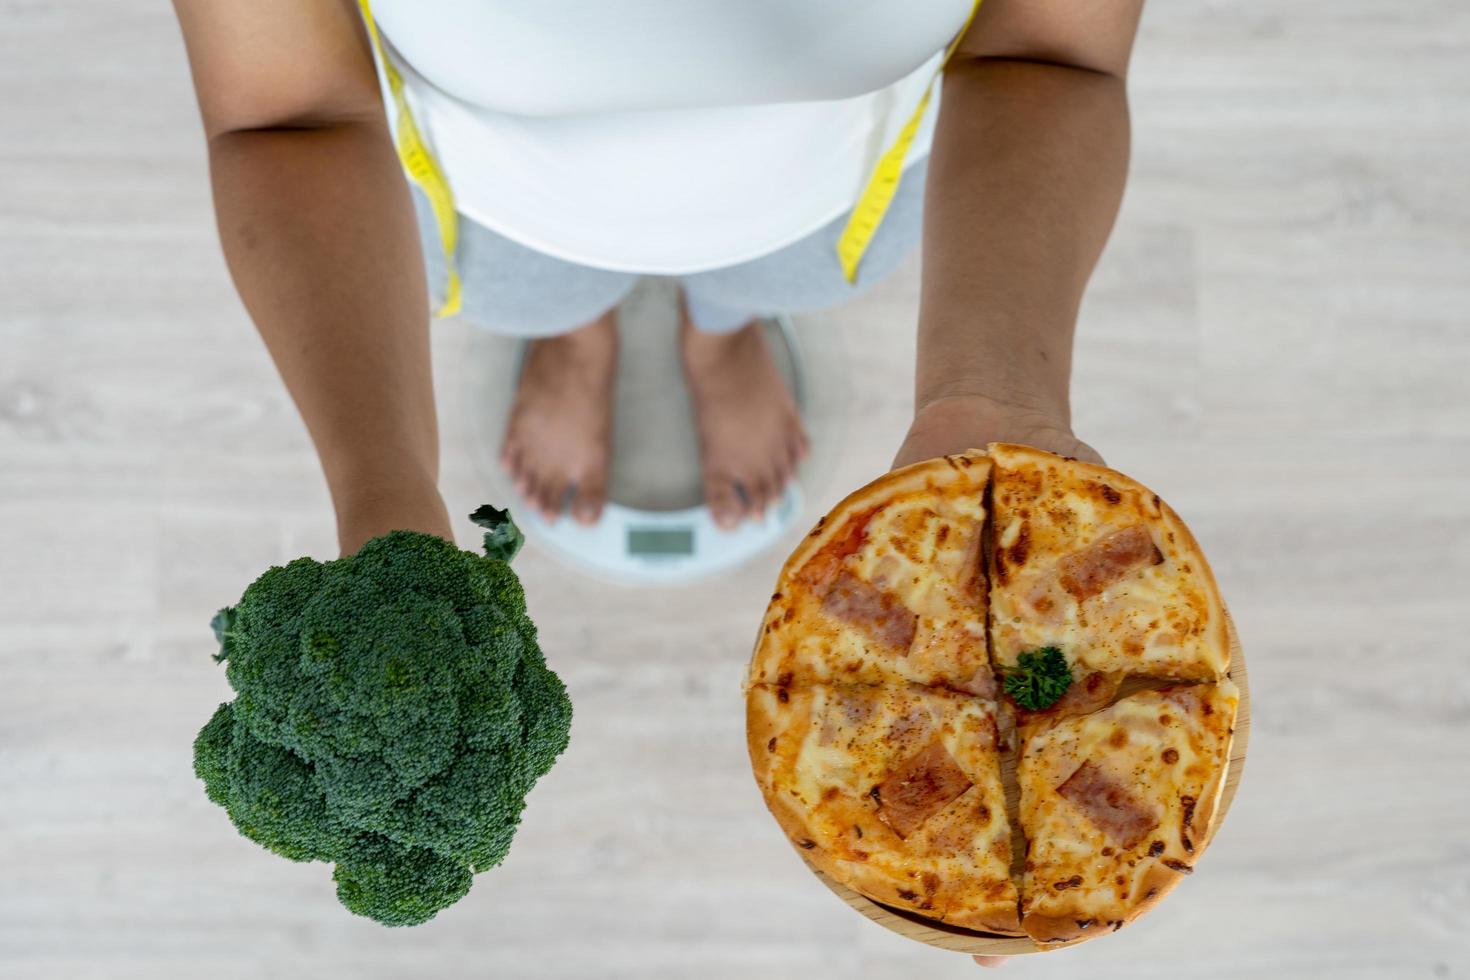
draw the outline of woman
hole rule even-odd
[[[971,0],[855,5],[837,0],[730,3],[701,0],[541,4],[525,0],[375,0],[372,10],[419,127],[427,131],[460,208],[457,266],[466,314],[490,327],[533,337],[501,454],[522,495],[544,512],[595,521],[604,499],[616,341],[614,309],[638,272],[679,275],[686,295],[682,361],[698,419],[706,500],[722,524],[758,512],[779,493],[806,446],[799,418],[751,318],[838,302],[892,268],[922,230],[924,253],[914,419],[894,465],[1005,438],[1096,458],[1071,432],[1068,395],[1072,335],[1081,294],[1116,214],[1127,166],[1128,126],[1124,77],[1141,1],[987,0],[969,22]],[[396,153],[368,32],[353,0],[176,0],[205,126],[220,233],[233,278],[306,422],[330,484],[344,553],[391,527],[450,533],[437,485],[437,440],[428,343],[430,294],[442,295],[449,273],[426,208],[418,217]],[[896,196],[849,285],[833,248],[879,154],[913,113],[947,43],[966,28],[944,71],[942,105],[925,113]]]

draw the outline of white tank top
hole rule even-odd
[[[404,76],[410,105],[445,171],[462,214],[517,242],[578,264],[649,274],[680,274],[725,266],[760,257],[804,237],[851,208],[878,157],[916,106],[948,43],[965,22],[972,0],[433,0],[372,0],[378,26]],[[910,163],[927,155],[937,97],[908,155]]]

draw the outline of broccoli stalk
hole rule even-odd
[[[195,771],[242,835],[291,860],[334,862],[339,898],[348,909],[387,925],[421,924],[468,892],[472,875],[501,863],[510,847],[528,792],[568,744],[572,707],[560,679],[544,662],[518,579],[507,563],[522,538],[507,514],[491,509],[495,523],[486,536],[487,556],[465,552],[437,536],[398,530],[370,541],[354,555],[323,563],[304,557],[265,572],[213,624],[236,700],[220,706],[194,742]]]

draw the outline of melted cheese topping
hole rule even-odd
[[[1090,670],[1182,679],[1211,680],[1222,677],[1228,664],[1228,644],[1208,568],[1183,529],[1149,490],[1124,478],[1032,450],[994,446],[994,534],[991,577],[992,655],[998,665],[1014,666],[1020,653],[1048,646],[1059,647],[1073,665]],[[1083,559],[1111,535],[1140,528],[1148,533],[1158,554],[1130,567],[1095,594],[1078,597],[1066,588],[1065,561]]]
[[[990,702],[920,687],[815,686],[790,690],[756,687],[750,695],[757,710],[774,720],[776,734],[769,748],[770,765],[761,778],[768,797],[783,800],[799,815],[807,838],[796,843],[822,849],[834,859],[838,879],[882,901],[912,908],[932,917],[953,919],[998,905],[1014,907],[1017,895],[1010,874],[1010,832],[1000,778],[996,720]],[[972,785],[931,813],[904,838],[885,821],[878,785],[937,740]]]
[[[820,551],[778,585],[777,598],[772,602],[752,670],[754,683],[912,683],[945,685],[979,694],[990,694],[985,576],[983,567],[984,489],[989,466],[974,466],[971,471],[943,474],[946,482],[898,495],[846,519],[854,524],[841,528],[829,548],[840,548],[843,540],[858,539],[856,550],[840,556],[828,572],[829,550]],[[847,616],[836,613],[821,592],[825,576],[845,573],[893,602],[900,614],[913,616],[913,640],[901,650],[864,627],[861,608],[847,610]]]
[[[1222,790],[1238,696],[1235,686],[1227,680],[1217,684],[1142,693],[1128,697],[1097,713],[1067,720],[1027,740],[1017,769],[1021,793],[1020,820],[1029,844],[1022,889],[1024,912],[1102,921],[1122,921],[1130,908],[1151,897],[1144,876],[1153,868],[1174,868],[1173,878],[1191,868],[1207,829],[1206,820]],[[1105,814],[1095,819],[1087,804],[1058,791],[1084,764],[1095,768],[1100,780],[1117,787],[1123,799],[1096,801]],[[1149,822],[1157,821],[1130,848],[1102,826],[1118,806],[1148,815]]]
[[[863,547],[845,559],[844,566],[855,575],[891,593],[920,618],[950,623],[966,630],[983,644],[985,625],[983,598],[983,581],[978,537],[984,524],[983,486],[958,488],[942,496],[911,494],[896,500],[869,517]]]

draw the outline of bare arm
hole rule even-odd
[[[314,440],[333,499],[344,554],[378,533],[401,526],[451,536],[449,522],[437,490],[437,435],[428,334],[428,298],[411,200],[388,132],[370,53],[354,4],[340,0],[254,0],[174,0],[185,38],[208,141],[211,176],[221,243],[237,288]]]
[[[1112,227],[1126,177],[1129,137],[1125,75],[1142,0],[985,0],[946,74],[928,176],[914,425],[896,461],[900,464],[998,439],[1027,442],[1074,455],[1096,456],[1071,434],[1069,388],[1073,332],[1083,291]]]

